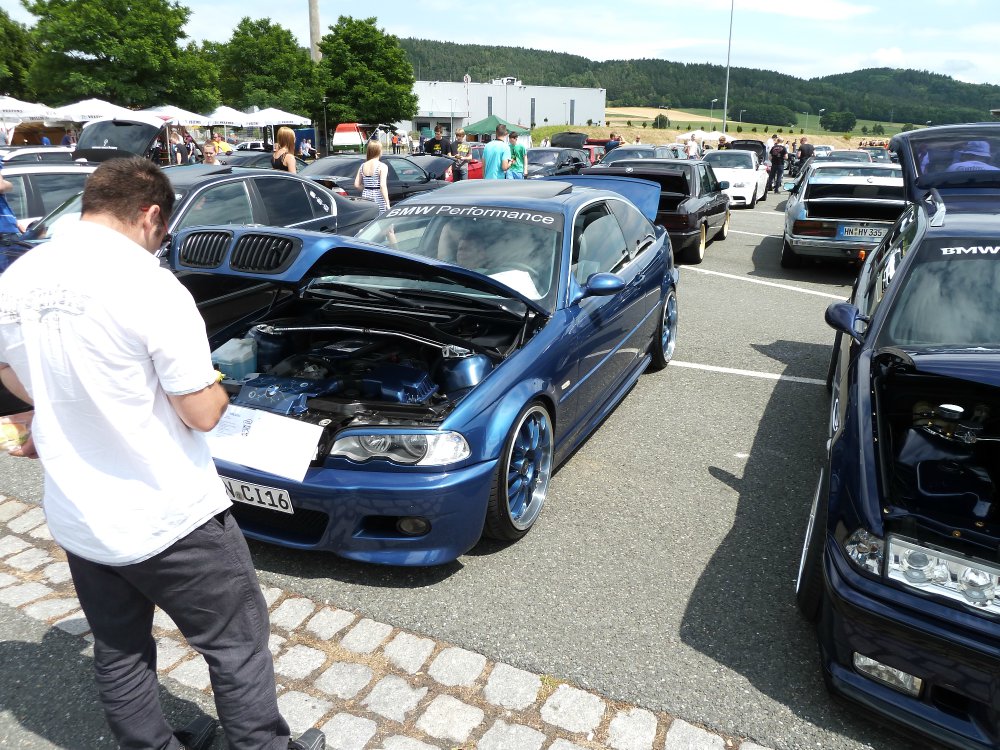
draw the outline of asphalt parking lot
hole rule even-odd
[[[794,582],[805,521],[823,453],[827,415],[825,376],[833,333],[822,321],[826,305],[847,296],[854,270],[825,265],[787,271],[778,267],[782,215],[774,196],[754,209],[734,211],[730,238],[710,245],[703,265],[681,268],[681,324],[675,363],[662,373],[646,375],[601,428],[558,472],[540,522],[524,540],[506,547],[484,543],[452,565],[429,569],[389,569],[360,565],[325,554],[307,554],[251,544],[262,581],[437,639],[445,640],[529,671],[556,676],[605,696],[662,712],[773,748],[908,748],[906,740],[832,703],[822,685],[814,636],[794,609]],[[38,466],[5,458],[0,461],[0,493],[29,501],[40,495]]]

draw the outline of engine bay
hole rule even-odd
[[[881,439],[883,467],[889,479],[885,486],[892,504],[928,521],[935,530],[955,538],[966,536],[996,540],[1000,531],[997,489],[1000,478],[1000,392],[990,387],[944,377],[895,372],[877,379],[878,434]]]
[[[438,422],[506,357],[519,347],[529,323],[523,319],[474,313],[408,312],[404,314],[369,309],[362,317],[353,305],[299,299],[276,315],[248,324],[232,326],[214,339],[213,362],[227,377],[222,381],[234,404],[342,426],[357,418],[372,423],[387,419],[427,423]],[[226,342],[247,353],[245,362],[221,361]]]

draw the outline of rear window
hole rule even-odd
[[[821,199],[838,199],[869,200],[874,199],[902,201],[905,197],[901,180],[899,185],[834,183],[808,183],[806,198],[810,200]]]

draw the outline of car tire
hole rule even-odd
[[[756,186],[755,185],[752,195],[751,199],[747,207],[751,209],[755,208],[758,198]]]
[[[782,248],[780,262],[781,267],[786,268],[800,268],[802,264],[802,258],[793,251],[789,242],[785,240]]]
[[[649,370],[655,372],[664,369],[671,361],[676,345],[678,325],[678,309],[677,296],[675,287],[671,285],[661,305],[660,316],[655,338],[651,346],[651,358]]]
[[[536,521],[544,505],[553,470],[554,452],[554,430],[548,409],[538,400],[528,403],[518,415],[504,445],[493,481],[484,526],[484,536],[501,541],[514,541],[524,536]]]
[[[804,618],[810,622],[817,622],[823,595],[823,559],[825,544],[828,505],[827,486],[821,473],[808,521],[800,561],[795,593],[797,605]]]
[[[696,245],[685,248],[679,258],[680,261],[689,264],[700,264],[704,259],[707,242],[707,227],[703,222],[700,226],[698,241]]]
[[[730,227],[731,215],[731,211],[727,209],[724,221],[718,232],[716,234],[712,241],[724,241],[728,236]]]

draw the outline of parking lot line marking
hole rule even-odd
[[[772,234],[766,234],[750,232],[734,230],[730,230],[730,234],[738,234],[757,237],[766,238],[782,238],[784,235]]]
[[[696,272],[709,275],[714,275],[736,280],[768,286],[842,301],[846,300],[847,295],[836,295],[798,287],[790,285],[750,278],[742,276],[692,267],[684,265],[679,267],[685,270]]]
[[[722,367],[672,360],[670,366],[701,370],[774,380],[826,386],[826,382],[820,379],[808,378],[756,371]]]

